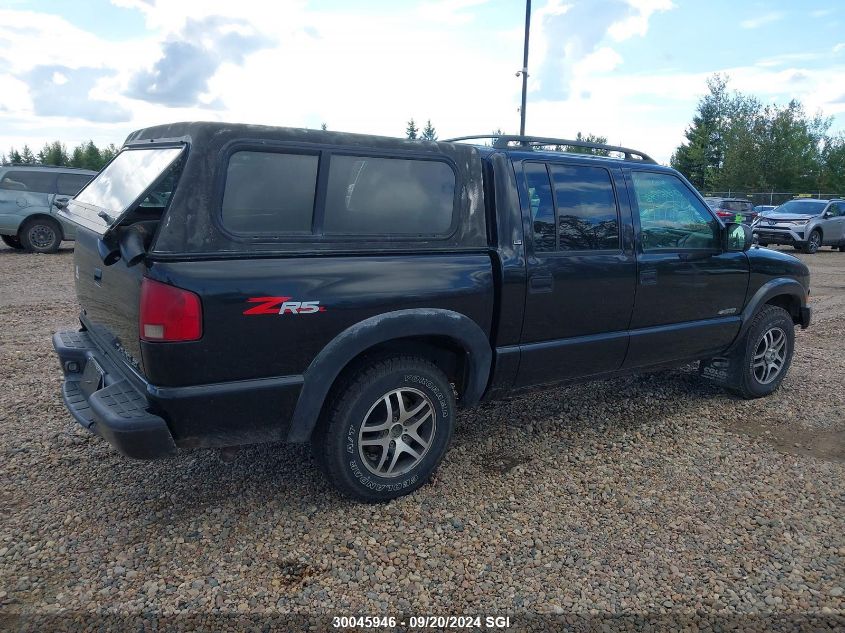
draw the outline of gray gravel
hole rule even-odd
[[[338,498],[316,469],[305,446],[266,445],[243,450],[228,464],[212,451],[187,452],[164,462],[138,462],[125,459],[75,425],[58,397],[61,377],[49,343],[52,331],[76,323],[71,250],[48,257],[0,250],[0,629],[126,628],[127,622],[162,620],[170,628],[238,629],[277,614],[348,615],[511,614],[512,630],[554,628],[562,623],[599,630],[654,627],[791,629],[802,622],[814,630],[845,627],[845,447],[845,336],[845,254],[827,252],[801,257],[813,266],[816,324],[799,335],[792,371],[779,392],[766,400],[742,402],[699,380],[692,368],[573,387],[489,405],[462,413],[452,448],[432,483],[413,495],[383,506],[363,506]]]

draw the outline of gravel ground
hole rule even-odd
[[[812,267],[815,323],[799,335],[792,370],[779,393],[761,401],[743,402],[700,380],[692,368],[573,387],[488,405],[462,413],[451,450],[432,483],[413,495],[383,506],[363,506],[338,498],[324,481],[303,446],[269,445],[241,450],[230,464],[211,451],[185,452],[165,462],[135,462],[118,456],[106,443],[75,426],[59,397],[60,373],[49,342],[52,331],[76,324],[70,249],[53,256],[22,254],[0,247],[0,623],[0,630],[146,628],[238,630],[274,617],[278,630],[331,626],[314,615],[511,615],[511,629],[556,630],[563,622],[580,629],[794,629],[845,629],[845,394],[842,377],[845,372],[845,254],[826,251],[802,258]],[[290,614],[313,617],[296,624]]]

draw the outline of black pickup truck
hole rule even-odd
[[[64,375],[63,398],[76,420],[130,457],[149,459],[172,455],[178,448],[227,447],[267,441],[311,442],[316,459],[339,490],[364,501],[382,501],[413,491],[427,480],[448,449],[458,407],[526,390],[701,361],[700,372],[745,397],[765,396],[781,385],[794,351],[794,325],[808,326],[809,269],[792,256],[752,247],[749,227],[721,222],[685,178],[635,150],[559,139],[501,136],[483,146],[477,136],[436,143],[301,129],[210,123],[179,123],[140,130],[130,135],[119,155],[60,212],[79,227],[74,265],[82,328],[53,336]]]

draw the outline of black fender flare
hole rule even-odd
[[[774,297],[782,295],[788,295],[798,299],[800,309],[806,307],[807,295],[806,289],[799,281],[789,278],[777,278],[769,281],[762,285],[752,296],[747,303],[742,313],[742,325],[728,352],[735,350],[742,340],[750,327],[753,317],[761,307]]]
[[[330,389],[340,373],[353,358],[379,344],[393,340],[416,336],[442,336],[452,339],[466,351],[468,363],[468,379],[462,397],[462,404],[473,405],[479,401],[487,388],[492,362],[492,349],[487,336],[478,324],[467,316],[450,310],[423,308],[394,311],[374,316],[348,327],[327,344],[314,359],[303,374],[304,382],[291,421],[288,442],[304,442],[309,439]]]

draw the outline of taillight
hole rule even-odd
[[[139,319],[139,331],[141,340],[152,342],[173,342],[199,340],[202,335],[202,310],[200,298],[195,293],[143,277],[141,288]]]
[[[719,217],[722,218],[731,218],[735,217],[736,213],[728,211],[718,210],[716,212]]]

